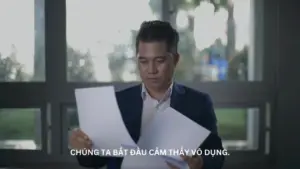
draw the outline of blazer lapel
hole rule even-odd
[[[124,98],[120,107],[125,114],[123,114],[123,118],[125,125],[127,128],[133,140],[137,143],[138,140],[140,135],[141,122],[142,112],[142,108],[143,104],[141,96],[141,86],[139,85],[134,88],[132,92],[128,93]]]
[[[126,93],[126,95],[124,95],[120,96],[119,100],[120,104],[119,107],[121,110],[123,120],[126,127],[132,139],[137,143],[140,136],[141,121],[142,109],[143,104],[141,96],[141,85],[138,85],[133,88],[131,92]],[[122,164],[123,158],[110,158],[108,162],[107,168],[110,169],[115,169],[120,168]]]
[[[136,134],[135,133],[134,141],[136,141],[136,143],[137,143],[140,136],[141,128],[142,118],[143,102],[141,95],[142,88],[142,84],[141,86],[140,84],[136,93],[136,96],[132,98],[135,98],[133,99],[132,100],[132,105],[134,105],[135,109],[133,113],[136,118],[134,119],[134,123],[136,123],[132,126],[136,128],[134,129]]]
[[[184,99],[185,90],[184,87],[178,84],[174,83],[171,96],[171,104],[170,106],[179,112],[183,113],[184,112],[183,107],[184,109],[184,103],[183,105]]]

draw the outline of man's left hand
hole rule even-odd
[[[188,156],[181,156],[182,159],[188,164],[189,168],[190,169],[202,169],[203,165],[203,160],[201,156],[190,157]],[[171,169],[178,169],[180,168],[176,167],[173,165],[169,163],[168,164],[170,168]]]

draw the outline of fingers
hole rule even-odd
[[[192,162],[193,159],[194,158],[189,156],[183,155],[181,157],[184,161],[188,163],[188,164]]]
[[[76,137],[88,138],[88,137],[83,131],[78,128],[77,128],[72,131],[74,135],[78,136]]]
[[[187,162],[189,160],[189,156],[183,155],[181,155],[181,158],[185,161]]]
[[[70,139],[70,143],[72,148],[81,149],[85,148],[90,149],[92,146],[92,142],[86,134],[79,129],[74,129],[72,132]]]
[[[81,143],[82,141],[86,146],[90,148],[92,146],[92,142],[86,134],[80,130],[77,130],[78,133],[76,134],[78,134],[77,137]]]
[[[202,157],[200,156],[191,157],[187,156],[181,156],[182,159],[188,164],[190,168],[201,168],[203,164]]]

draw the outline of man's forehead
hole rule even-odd
[[[165,43],[161,42],[140,42],[138,46],[138,50],[142,52],[166,52],[167,50],[167,45]]]
[[[138,45],[141,46],[149,45],[148,46],[150,45],[151,46],[164,46],[162,47],[167,46],[167,45],[165,41],[139,41]]]
[[[158,58],[163,58],[171,56],[169,55],[171,54],[164,52],[166,53],[162,53],[158,54],[160,53],[153,54],[149,54],[151,53],[147,54],[139,53],[137,54],[137,58],[153,59]]]

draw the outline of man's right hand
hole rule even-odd
[[[74,129],[71,134],[69,141],[70,146],[74,149],[80,150],[81,149],[91,149],[92,147],[92,142],[89,138],[84,132],[79,129]]]

